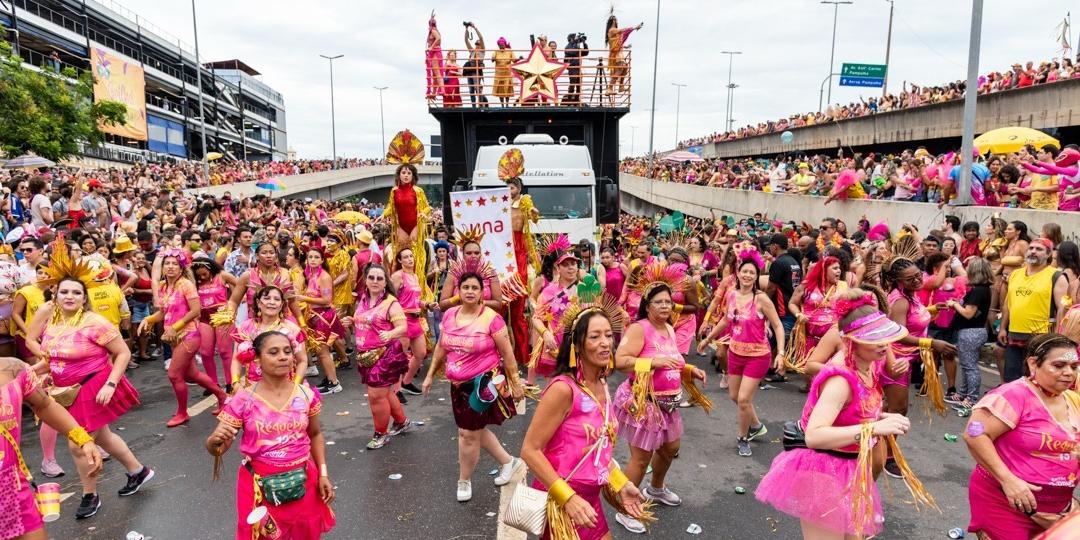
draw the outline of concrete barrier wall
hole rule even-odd
[[[861,146],[954,137],[961,137],[963,100],[891,112],[826,124],[792,129],[794,143],[786,145],[780,143],[780,133],[775,133],[720,143],[710,143],[702,146],[702,156],[710,157],[774,156],[783,152],[833,150],[840,146]],[[1048,84],[979,96],[975,132],[979,134],[997,128],[1007,126],[1024,126],[1038,129],[1080,125],[1080,78]]]
[[[245,182],[185,190],[186,193],[208,193],[218,197],[229,191],[234,197],[248,197],[260,194],[265,195],[269,194],[274,198],[299,198],[310,197],[314,199],[333,200],[393,186],[393,176],[396,165],[358,167],[281,177],[286,189],[271,192],[256,186],[256,182]],[[419,184],[442,184],[441,166],[418,166]]]
[[[851,229],[864,216],[873,223],[885,219],[894,232],[905,222],[912,223],[924,232],[941,227],[946,214],[959,216],[962,221],[975,221],[986,224],[994,212],[1000,211],[1003,218],[1009,221],[1020,220],[1027,224],[1032,235],[1037,237],[1043,225],[1050,222],[1059,224],[1065,236],[1075,240],[1080,232],[1080,212],[1068,212],[978,207],[949,207],[939,210],[935,204],[872,200],[835,201],[826,206],[822,197],[718,188],[655,181],[628,174],[620,174],[621,208],[627,212],[640,215],[653,215],[658,209],[677,210],[694,217],[707,218],[711,216],[710,210],[717,216],[732,215],[739,219],[760,212],[771,218],[809,222],[816,226],[823,218],[832,217],[844,220]]]

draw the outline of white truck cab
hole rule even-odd
[[[523,153],[525,172],[521,179],[526,193],[530,195],[541,217],[539,222],[530,229],[535,233],[565,233],[573,244],[583,239],[596,244],[597,208],[595,197],[597,182],[588,148],[581,145],[556,144],[548,134],[524,134],[516,136],[512,144],[485,146],[479,148],[471,181],[472,189],[484,189],[506,186],[498,177],[498,161],[509,148],[517,148]]]

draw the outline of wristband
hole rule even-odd
[[[321,464],[319,468],[321,478],[322,477],[328,477],[328,470],[327,466],[325,463]]]
[[[83,427],[79,426],[78,425],[67,433],[68,440],[77,447],[81,447],[94,441],[92,438]]]
[[[928,312],[933,316],[937,315],[939,310],[937,306],[936,305],[932,305],[927,307]]]
[[[615,493],[619,493],[629,481],[628,477],[623,472],[618,466],[612,466],[607,477],[608,485]]]
[[[673,308],[673,312],[677,315],[681,314],[685,306],[682,304],[675,303]]]
[[[695,367],[694,365],[688,363],[683,366],[681,371],[684,376],[690,377],[693,375]]]
[[[179,321],[169,326],[175,331],[173,332],[178,332],[182,330],[186,325],[181,321]]]
[[[106,384],[106,386],[108,386],[114,389],[117,387],[117,383],[116,383],[112,381],[107,381]]]
[[[549,497],[557,503],[561,507],[565,505],[576,493],[564,479],[560,478],[551,484],[548,490]]]
[[[637,372],[648,372],[652,370],[652,358],[635,358],[634,371]]]
[[[927,338],[919,338],[919,348],[925,350],[929,350],[932,348],[932,344],[933,340],[931,338]]]

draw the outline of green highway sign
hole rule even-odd
[[[841,76],[879,78],[884,78],[886,73],[886,65],[872,64],[844,63],[842,66]]]

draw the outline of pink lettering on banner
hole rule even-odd
[[[503,221],[499,220],[500,221],[485,221],[481,223],[481,227],[482,231],[486,234],[493,233],[495,234],[502,233],[504,229],[504,225]]]

